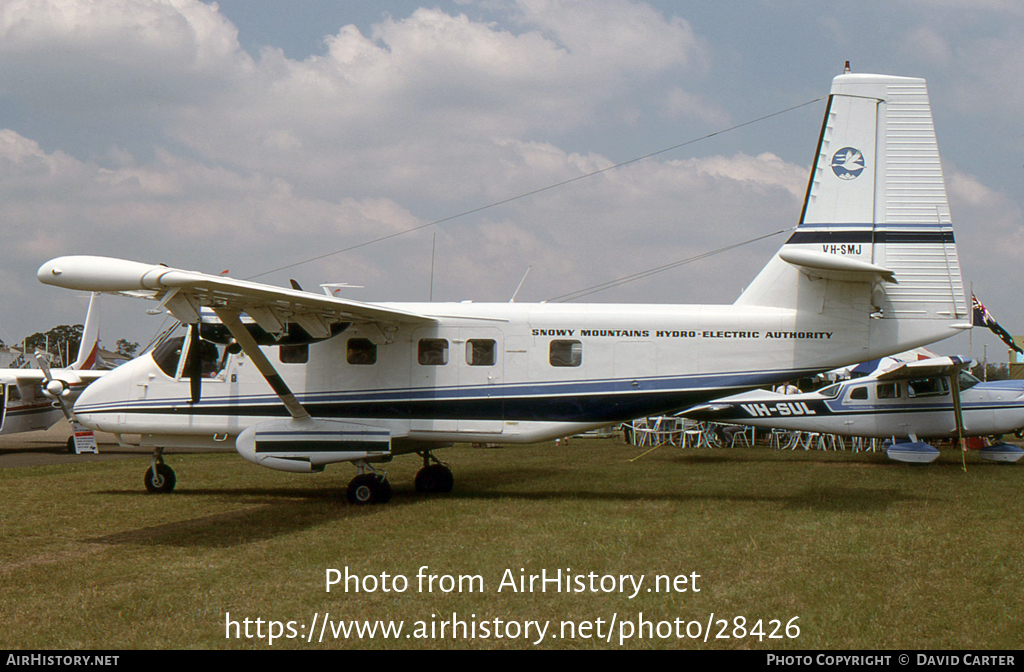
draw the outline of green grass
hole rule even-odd
[[[257,468],[232,454],[172,456],[179,490],[168,496],[146,494],[141,483],[148,459],[0,470],[0,648],[260,648],[267,641],[225,638],[225,617],[312,623],[314,614],[333,619],[404,619],[407,634],[417,620],[470,619],[550,620],[555,635],[562,620],[637,619],[709,622],[743,616],[748,622],[798,619],[799,639],[715,639],[722,627],[715,622],[709,640],[630,638],[623,646],[635,648],[1020,648],[1024,627],[1022,560],[1024,466],[994,465],[971,458],[964,474],[958,454],[948,451],[933,465],[915,466],[889,462],[881,453],[776,452],[764,448],[700,451],[664,447],[630,464],[642,450],[607,440],[580,440],[564,446],[482,449],[458,446],[439,453],[455,470],[456,490],[448,496],[417,496],[410,485],[420,462],[415,456],[398,458],[387,467],[396,495],[388,506],[354,507],[345,502],[344,489],[355,471],[345,464],[308,477]],[[620,594],[496,592],[504,570],[536,572],[570,568],[575,573],[643,575],[648,588],[656,575],[699,574],[700,592]],[[322,642],[280,638],[273,648],[532,647],[526,639],[333,639]],[[325,593],[325,570],[346,567],[361,575],[402,574],[410,580],[405,593]],[[418,592],[415,577],[422,564],[436,574],[482,576],[483,593]],[[545,639],[544,647],[618,647],[618,629],[609,643],[593,639]]]

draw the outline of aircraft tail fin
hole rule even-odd
[[[87,370],[94,369],[98,365],[99,347],[99,293],[91,293],[90,300],[77,358],[70,368],[74,370]]]
[[[834,78],[798,227],[777,254],[737,299],[738,305],[798,308],[827,304],[810,285],[821,280],[858,284],[862,289],[854,291],[848,284],[844,292],[868,297],[854,309],[877,321],[914,320],[945,321],[941,339],[961,329],[969,316],[925,80],[916,78],[863,74],[845,74]]]

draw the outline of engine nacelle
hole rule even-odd
[[[55,400],[59,397],[67,397],[70,392],[70,388],[65,381],[58,379],[53,379],[47,382],[46,382],[42,389],[44,395],[49,398]]]
[[[300,473],[321,472],[326,464],[350,461],[386,462],[391,460],[391,432],[384,428],[341,421],[315,419],[299,420],[289,419],[263,422],[248,428],[238,435],[235,443],[236,451],[246,460],[271,469]]]

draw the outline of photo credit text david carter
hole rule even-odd
[[[639,610],[629,613],[617,610],[569,619],[542,619],[497,617],[454,610],[441,613],[433,612],[415,620],[383,619],[354,619],[321,611],[286,620],[260,615],[225,613],[225,637],[230,640],[259,640],[271,645],[282,640],[298,640],[309,644],[339,639],[354,640],[519,640],[534,646],[564,640],[591,640],[620,645],[641,641],[690,639],[706,643],[738,639],[762,641],[795,640],[800,636],[799,616],[791,614],[753,618],[746,615],[705,613],[654,616]],[[324,592],[353,595],[394,593],[449,594],[485,593],[504,594],[541,593],[620,595],[632,600],[644,593],[672,595],[700,593],[704,584],[700,573],[615,574],[559,568],[534,571],[508,568],[488,582],[482,575],[437,573],[424,564],[413,576],[397,573],[359,574],[346,567],[325,569]]]

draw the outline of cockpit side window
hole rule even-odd
[[[184,335],[166,339],[155,348],[152,354],[153,358],[158,366],[167,376],[172,377],[176,375],[179,360],[184,342]]]
[[[201,339],[190,344],[187,356],[189,360],[196,355],[200,358],[201,377],[212,378],[218,376],[226,365],[228,357],[225,347],[206,340]],[[172,378],[177,375],[185,341],[185,336],[176,336],[166,339],[154,348],[152,355],[154,360],[163,373]],[[184,375],[188,375],[190,360],[184,368]],[[223,357],[221,350],[225,350]]]
[[[868,397],[868,388],[865,386],[855,387],[849,394],[849,399],[854,400],[866,400]]]
[[[209,341],[200,339],[197,344],[194,340],[190,345],[189,358],[196,356],[200,356],[200,367],[202,377],[207,378],[215,377],[219,373],[221,366],[221,362],[220,353],[217,345]]]

